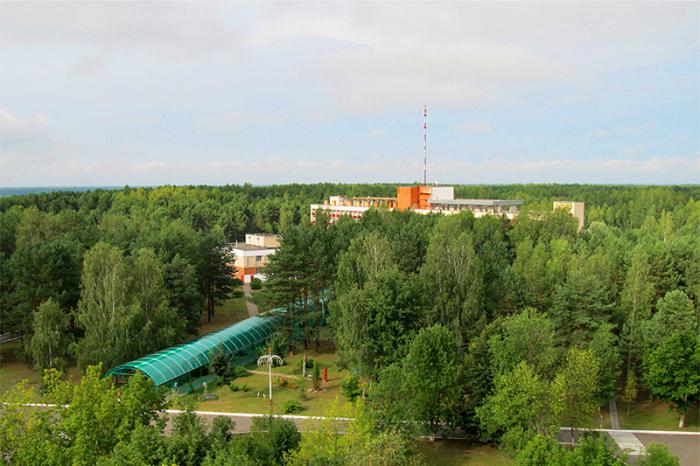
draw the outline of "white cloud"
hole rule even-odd
[[[696,183],[700,182],[700,157],[692,158],[677,156],[662,157],[658,156],[645,159],[610,158],[552,159],[547,158],[510,160],[502,158],[489,159],[476,163],[451,160],[442,160],[431,170],[440,182],[451,183],[528,183],[539,182],[572,183],[653,183],[673,184]]]
[[[108,51],[120,48],[143,50],[163,58],[180,57],[195,58],[200,54],[235,46],[240,42],[241,24],[232,26],[222,19],[223,9],[215,3],[157,2],[3,2],[0,7],[2,14],[3,45],[76,44]],[[92,66],[85,62],[77,67]]]
[[[477,122],[461,123],[453,126],[454,130],[473,133],[489,133],[495,130],[491,124],[487,122],[481,121],[482,122]]]
[[[0,107],[0,145],[6,150],[18,144],[34,144],[44,142],[47,138],[46,118],[41,112],[28,117],[24,117],[16,115],[5,108]]]
[[[199,118],[196,123],[197,127],[204,129],[230,132],[239,130],[249,125],[262,126],[270,126],[281,125],[289,123],[292,118],[291,112],[286,111],[280,111],[265,113],[260,112],[252,113],[232,111],[212,114]]]
[[[420,103],[452,105],[517,101],[517,94],[540,82],[563,85],[599,79],[606,73],[623,68],[651,64],[672,58],[698,38],[697,29],[700,7],[696,4],[662,3],[543,3],[534,7],[529,3],[486,3],[467,2],[446,4],[369,3],[355,4],[277,4],[269,9],[247,38],[249,44],[270,47],[286,41],[311,38],[326,44],[324,51],[317,54],[313,68],[327,77],[336,97],[347,111],[366,113],[413,107]],[[568,101],[580,101],[588,97],[578,93],[569,95]]]
[[[137,173],[146,173],[153,172],[164,169],[167,165],[166,161],[158,160],[152,160],[150,161],[140,162],[132,165],[131,170]]]

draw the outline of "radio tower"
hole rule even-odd
[[[427,107],[428,106],[424,105],[424,158],[423,163],[424,161],[424,170],[423,185],[427,187]]]

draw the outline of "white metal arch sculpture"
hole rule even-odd
[[[272,403],[272,394],[271,369],[273,365],[283,365],[283,360],[280,356],[271,354],[271,349],[269,349],[267,354],[259,357],[257,361],[258,366],[268,366],[269,384],[269,393],[270,407]]]

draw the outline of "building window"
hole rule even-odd
[[[255,258],[256,262],[260,262],[262,260],[262,256],[256,256]]]

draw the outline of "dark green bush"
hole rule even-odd
[[[361,395],[362,391],[359,384],[359,376],[355,374],[348,374],[344,379],[341,385],[341,387],[343,394],[348,401],[354,402],[357,397]]]
[[[302,409],[301,403],[295,400],[288,400],[283,403],[283,404],[281,408],[284,413],[289,414],[301,411]]]

